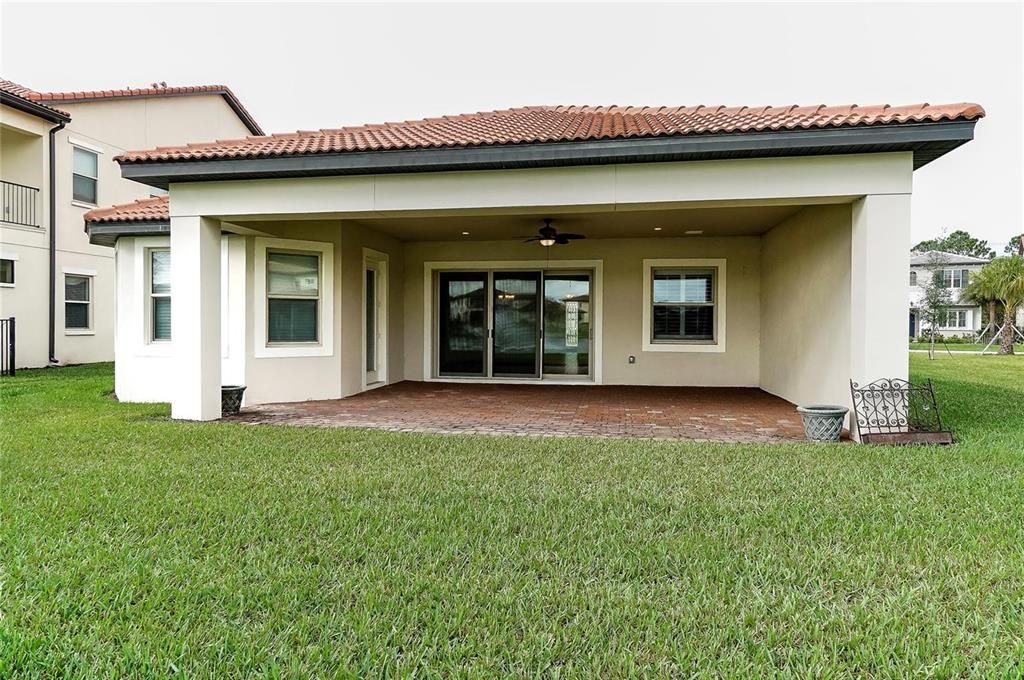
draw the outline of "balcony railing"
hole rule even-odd
[[[38,227],[39,223],[38,198],[39,190],[38,188],[0,180],[0,221],[21,226]]]

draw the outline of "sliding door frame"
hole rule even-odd
[[[603,260],[580,260],[469,261],[424,262],[423,339],[423,380],[433,382],[477,382],[501,384],[530,382],[537,383],[602,384],[603,350]],[[487,272],[489,282],[487,315],[489,331],[493,324],[493,291],[493,273],[533,271],[563,271],[571,272],[591,272],[591,363],[589,380],[574,376],[559,376],[518,378],[502,377],[460,377],[439,375],[437,338],[439,329],[439,318],[437,306],[439,273],[443,271],[464,271]],[[488,331],[486,365],[490,371],[493,341]],[[543,276],[541,276],[541,308],[538,313],[543,314]],[[542,338],[539,350],[542,362],[543,344]]]

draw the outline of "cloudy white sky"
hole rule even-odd
[[[978,124],[976,140],[915,173],[912,228],[915,241],[959,227],[998,244],[1024,230],[1022,105],[1024,13],[1020,2],[879,4],[796,3],[502,5],[288,4],[36,4],[0,5],[0,75],[38,90],[104,89],[166,81],[173,85],[213,83],[229,84],[267,131],[321,128],[535,104],[621,104],[644,105],[980,102],[989,116]]]

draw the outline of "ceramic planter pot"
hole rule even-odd
[[[810,441],[836,442],[840,440],[844,419],[849,410],[847,407],[832,405],[811,405],[796,407],[802,419],[806,437]]]
[[[222,386],[222,416],[234,415],[239,413],[245,386]]]

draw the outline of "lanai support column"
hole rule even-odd
[[[882,378],[908,379],[909,363],[906,334],[909,305],[907,289],[910,263],[910,193],[867,195],[854,203],[852,213],[851,257],[851,309],[850,378],[861,384]]]
[[[174,419],[203,421],[219,419],[221,415],[221,291],[221,229],[219,220],[195,216],[171,216],[171,247],[172,337],[174,364],[174,385],[171,414]]]

